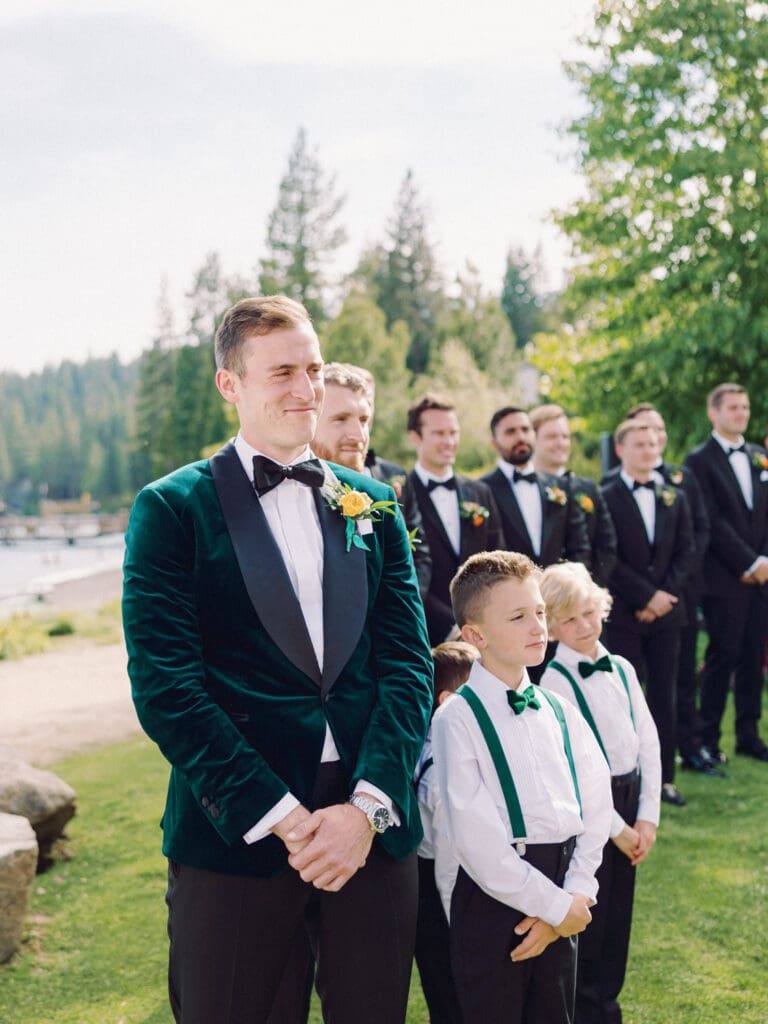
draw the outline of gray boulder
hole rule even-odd
[[[0,813],[0,963],[7,961],[17,949],[22,934],[28,903],[35,877],[38,857],[38,846],[34,831],[27,819],[19,815]]]
[[[49,856],[52,845],[76,811],[76,793],[70,786],[52,772],[36,768],[25,762],[9,748],[0,746],[0,812],[25,817],[34,829],[39,845],[41,862],[45,863]]]

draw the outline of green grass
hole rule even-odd
[[[165,987],[166,951],[163,863],[158,825],[168,772],[162,759],[148,739],[139,740],[69,759],[54,769],[78,790],[78,814],[68,827],[70,857],[39,877],[21,951],[0,970],[0,1024],[169,1024]],[[768,1022],[768,968],[765,955],[765,915],[768,875],[765,800],[768,766],[740,758],[732,760],[726,781],[686,773],[677,780],[690,803],[683,809],[665,807],[656,850],[640,869],[628,975],[622,999],[625,1024],[761,1024]],[[408,1024],[427,1024],[428,1018],[417,980],[412,987]],[[311,1021],[320,1024],[315,1004]]]
[[[15,613],[0,622],[0,660],[11,660],[50,650],[59,650],[84,641],[99,644],[110,644],[119,642],[122,638],[120,600],[114,600],[96,611],[53,612],[49,610],[37,610],[33,612]]]

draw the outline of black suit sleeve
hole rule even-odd
[[[592,559],[591,548],[584,514],[574,499],[573,494],[568,490],[567,520],[565,537],[564,554],[567,560],[584,564],[587,568],[591,567]]]
[[[487,550],[506,550],[506,543],[502,526],[501,515],[492,491],[489,486],[478,481],[477,486],[480,492],[478,500],[489,509],[487,543]]]
[[[429,546],[425,532],[423,528],[422,518],[415,493],[407,480],[403,484],[399,500],[408,532],[414,538],[413,559],[421,596],[425,599],[430,587],[432,567],[432,560]]]
[[[696,557],[696,547],[693,534],[690,507],[686,494],[681,490],[677,490],[675,504],[677,511],[677,519],[673,552],[669,561],[668,570],[659,588],[677,596],[681,595],[694,569]]]
[[[597,582],[601,585],[606,586],[616,561],[617,555],[617,537],[613,522],[606,504],[601,495],[596,490],[594,500],[594,513],[595,521],[592,548],[592,572]]]
[[[701,451],[689,453],[685,461],[686,466],[692,470],[700,487],[710,522],[710,547],[719,560],[732,571],[734,576],[741,577],[754,562],[761,552],[754,550],[740,535],[733,521],[727,516],[727,507],[719,507],[705,453]],[[739,486],[734,481],[734,489]]]

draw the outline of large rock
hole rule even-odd
[[[76,793],[70,786],[52,772],[36,768],[25,762],[8,747],[0,747],[0,812],[25,817],[33,827],[39,843],[41,862],[46,863],[52,845],[76,811]]]
[[[38,856],[38,846],[34,830],[26,818],[19,815],[0,813],[0,963],[7,961],[17,948],[21,937],[29,899],[36,872]]]

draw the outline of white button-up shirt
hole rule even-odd
[[[531,461],[524,466],[515,467],[501,458],[497,464],[509,482],[518,505],[533,547],[534,554],[538,557],[541,551],[543,524],[543,512],[541,494],[538,482],[518,481],[514,483],[514,472],[529,474],[535,470]]]
[[[461,528],[458,496],[457,491],[443,487],[437,487],[429,492],[429,496],[442,522],[448,537],[455,552],[459,554],[461,547]],[[427,472],[418,460],[414,466],[415,472],[426,488],[430,480],[445,482],[451,479],[454,475],[453,468],[444,476],[439,478]]]
[[[561,701],[568,728],[583,808],[582,820],[564,747],[562,731],[552,709],[542,696],[540,710],[528,709],[515,716],[507,701],[508,687],[476,661],[468,682],[483,704],[496,729],[516,787],[526,827],[526,843],[557,843],[578,837],[562,889],[518,854],[504,797],[493,760],[470,706],[462,697],[450,699],[434,714],[432,741],[445,824],[444,837],[467,874],[490,896],[530,916],[536,916],[555,927],[561,923],[571,907],[571,894],[580,893],[594,900],[598,891],[595,876],[608,837],[612,810],[609,769],[592,733],[577,710],[567,702]],[[525,674],[520,689],[530,684]],[[445,905],[451,894],[442,894]],[[441,841],[438,829],[434,841]]]
[[[624,775],[639,766],[641,774],[641,786],[637,818],[658,825],[660,813],[661,767],[658,734],[633,666],[627,659],[617,656],[613,660],[620,663],[625,673],[632,705],[632,716],[624,685],[617,671],[610,672],[598,671],[583,680],[577,667],[580,661],[591,661],[560,641],[552,659],[561,663],[573,676],[583,695],[594,721],[609,760],[611,775]],[[540,680],[540,685],[562,696],[576,706],[577,700],[571,684],[558,670],[548,667]],[[614,809],[610,833],[611,838],[617,837],[626,823]],[[598,659],[609,653],[603,645],[598,644]]]

